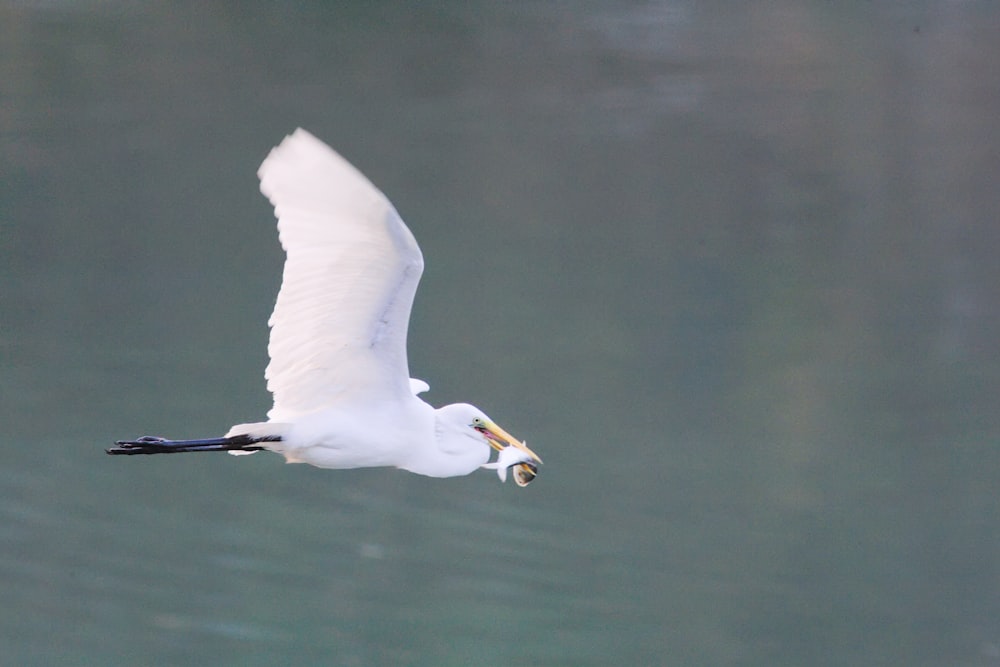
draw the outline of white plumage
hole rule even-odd
[[[491,447],[503,453],[499,474],[514,466],[525,484],[533,478],[541,459],[473,406],[459,403],[436,410],[416,396],[430,388],[424,381],[409,378],[406,345],[409,315],[423,267],[423,256],[414,238],[386,197],[346,160],[305,130],[298,129],[270,152],[258,170],[262,191],[274,206],[281,244],[287,255],[276,305],[270,319],[269,363],[264,374],[274,401],[266,422],[235,425],[223,438],[175,441],[149,437],[120,442],[109,454],[140,454],[224,450],[238,455],[264,449],[282,453],[289,462],[304,462],[327,468],[393,466],[426,475],[442,477],[467,474],[489,462]],[[518,456],[504,450],[515,446]]]
[[[423,267],[423,257],[414,238],[386,197],[341,156],[301,128],[270,152],[258,171],[262,192],[274,205],[281,243],[287,254],[281,287],[271,319],[270,362],[265,373],[275,403],[268,415],[272,421],[287,421],[329,405],[343,395],[370,396],[377,399],[409,393],[406,336],[411,307]]]

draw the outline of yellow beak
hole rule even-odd
[[[498,451],[502,450],[507,446],[514,446],[527,454],[540,464],[543,460],[524,443],[518,440],[490,420],[483,425],[483,432],[492,447]]]

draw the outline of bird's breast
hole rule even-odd
[[[303,417],[295,422],[284,442],[283,452],[288,462],[301,462],[324,468],[402,467],[422,450],[431,444],[433,429],[425,417],[418,412],[396,404],[341,405]]]

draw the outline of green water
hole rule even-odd
[[[10,665],[887,665],[983,667],[1000,663],[1000,223],[999,4],[906,2],[206,3],[62,2],[0,2],[0,657]],[[472,401],[532,446],[547,461],[534,485],[522,490],[487,472],[437,481],[392,470],[332,471],[283,464],[277,455],[107,458],[101,448],[126,435],[211,436],[265,414],[266,321],[279,285],[282,260],[270,208],[258,191],[254,170],[272,145],[300,124],[335,146],[388,193],[420,242],[428,263],[410,327],[410,370],[431,384],[430,402]]]

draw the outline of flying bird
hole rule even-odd
[[[430,388],[426,382],[409,377],[406,342],[409,315],[424,263],[418,244],[390,202],[368,179],[331,148],[304,129],[297,129],[270,152],[258,170],[261,191],[274,206],[280,242],[286,253],[282,283],[270,321],[269,360],[264,376],[274,401],[265,422],[234,425],[222,438],[175,440],[149,436],[116,442],[107,454],[124,455],[225,451],[246,455],[263,449],[283,455],[287,462],[301,462],[324,468],[394,467],[433,478],[465,475],[483,467],[496,469],[501,481],[512,468],[515,481],[523,487],[535,477],[541,459],[523,442],[516,439],[475,406],[463,402],[435,409],[418,396]]]

